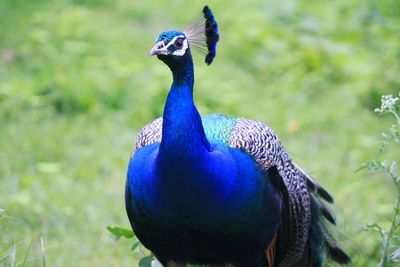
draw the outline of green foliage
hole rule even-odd
[[[133,239],[135,236],[135,235],[132,230],[124,228],[118,227],[114,227],[108,226],[107,229],[113,235],[116,240],[118,240],[122,237],[129,239]]]
[[[141,244],[136,237],[136,236],[132,230],[120,227],[117,227],[107,226],[107,230],[112,234],[115,240],[119,240],[122,236],[123,237],[127,239],[132,239],[133,241],[131,248],[131,251],[136,252],[142,252],[137,254],[142,255],[142,256],[140,260],[139,261],[139,266],[151,266],[151,261],[154,260],[154,256],[150,254],[150,252],[146,254],[141,251],[136,250],[141,246]]]
[[[45,263],[44,242],[42,236],[36,237],[32,231],[31,227],[21,220],[17,218],[11,216],[7,214],[4,210],[0,208],[0,230],[9,223],[13,225],[17,225],[21,227],[20,232],[21,236],[14,240],[10,244],[6,244],[4,247],[0,247],[0,266],[8,266],[12,267],[21,266],[21,267],[30,266],[30,259],[32,248],[35,242],[40,248],[40,254],[41,264],[37,264],[40,266],[45,267]],[[18,254],[21,257],[17,257]]]
[[[161,115],[171,79],[167,67],[148,54],[156,36],[165,29],[183,29],[200,11],[205,2],[169,1],[118,0],[114,1],[43,1],[2,0],[0,6],[0,206],[7,211],[0,218],[0,258],[32,266],[42,266],[44,257],[48,266],[123,266],[134,266],[146,252],[139,245],[133,253],[128,253],[134,239],[121,238],[116,244],[105,229],[108,224],[129,227],[123,200],[126,169],[136,133],[144,124]],[[221,36],[215,61],[209,68],[200,55],[195,55],[195,101],[201,113],[221,113],[261,120],[274,128],[297,163],[319,180],[335,197],[340,237],[353,260],[354,266],[375,266],[381,254],[380,245],[372,235],[358,230],[367,222],[373,222],[385,229],[391,229],[387,217],[391,214],[396,193],[390,183],[382,182],[381,176],[374,174],[367,178],[359,172],[353,173],[360,163],[375,157],[375,137],[382,128],[390,128],[391,122],[386,118],[380,118],[370,110],[377,105],[381,94],[395,94],[400,85],[400,47],[398,32],[400,25],[400,6],[397,0],[278,1],[266,0],[232,1],[223,0],[210,3],[220,26]],[[399,158],[399,149],[385,152],[394,159]],[[6,217],[11,215],[22,223]],[[45,242],[42,248],[40,235]]]
[[[382,133],[383,139],[381,143],[377,159],[365,164],[362,168],[368,168],[368,172],[377,172],[387,177],[395,190],[396,196],[394,207],[392,213],[389,217],[388,228],[376,223],[367,225],[363,228],[368,231],[378,232],[381,245],[381,256],[377,267],[396,266],[400,263],[400,209],[400,174],[398,171],[399,160],[394,160],[382,159],[387,151],[388,150],[399,149],[400,145],[400,106],[399,97],[394,97],[391,95],[383,95],[381,101],[381,107],[375,109],[375,112],[382,114],[389,114],[393,116],[395,122],[389,129],[389,133]]]
[[[154,259],[155,258],[151,256],[148,256],[144,257],[140,260],[138,265],[140,266],[138,267],[151,267],[152,264],[151,264]]]

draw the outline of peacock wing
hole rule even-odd
[[[307,183],[299,169],[294,164],[279,140],[277,136],[271,128],[260,122],[244,119],[238,119],[230,138],[230,146],[234,148],[239,149],[251,155],[261,168],[266,170],[272,167],[276,168],[281,178],[287,194],[287,203],[285,203],[286,208],[289,212],[288,230],[289,234],[286,252],[281,264],[285,266],[297,262],[302,256],[306,245],[311,222],[310,194],[307,188]]]
[[[136,141],[132,154],[133,156],[136,150],[152,144],[154,143],[161,142],[162,134],[162,118],[160,117],[149,123],[143,127],[140,131],[137,136]]]

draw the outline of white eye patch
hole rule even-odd
[[[186,50],[188,47],[188,43],[187,39],[184,39],[183,41],[183,45],[181,49],[180,47],[180,49],[173,52],[172,54],[176,56],[183,56],[185,54]]]
[[[179,38],[184,38],[182,48],[179,49],[173,52],[172,55],[179,56],[183,56],[185,54],[186,50],[188,47],[188,42],[184,35],[181,35],[174,37],[167,45],[165,48],[166,49],[168,49],[169,46],[174,45],[176,40]]]

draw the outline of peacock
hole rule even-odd
[[[259,267],[289,266],[294,267],[322,266],[325,257],[341,264],[350,263],[350,258],[342,249],[331,233],[335,223],[334,215],[327,205],[334,202],[330,194],[317,182],[293,162],[273,130],[262,122],[216,114],[201,116],[193,101],[194,71],[191,48],[205,54],[205,63],[211,65],[216,55],[216,46],[219,39],[218,25],[210,8],[205,6],[200,17],[183,31],[171,30],[162,32],[157,38],[155,46],[150,50],[150,56],[156,56],[170,68],[173,78],[162,116],[145,126],[139,133],[128,167],[125,197],[126,210],[133,230],[143,245],[150,250],[161,264],[166,267],[194,264],[210,266]]]

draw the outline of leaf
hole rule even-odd
[[[141,242],[137,241],[135,242],[134,242],[131,248],[131,251],[133,251],[137,248],[139,247],[140,243]]]
[[[379,233],[382,239],[383,237],[384,239],[385,234],[383,229],[376,223],[372,224],[370,224],[364,225],[362,229],[363,231],[372,232],[374,231]]]
[[[360,167],[354,170],[354,172],[358,172],[358,171],[366,169],[370,167],[371,163],[369,162],[365,163],[363,163]]]
[[[31,239],[28,247],[25,252],[24,258],[21,266],[27,266],[28,257],[31,251],[33,243],[33,239]]]
[[[0,218],[2,216],[5,211],[3,210],[5,209],[0,208]]]
[[[147,257],[143,257],[139,262],[139,265],[137,266],[142,267],[150,267],[152,266],[153,256],[145,256]]]
[[[129,239],[131,239],[135,237],[135,235],[132,230],[124,228],[119,227],[115,227],[107,226],[107,230],[118,240],[122,237]]]
[[[391,261],[394,262],[400,262],[400,248],[399,248],[396,250],[389,256]]]

